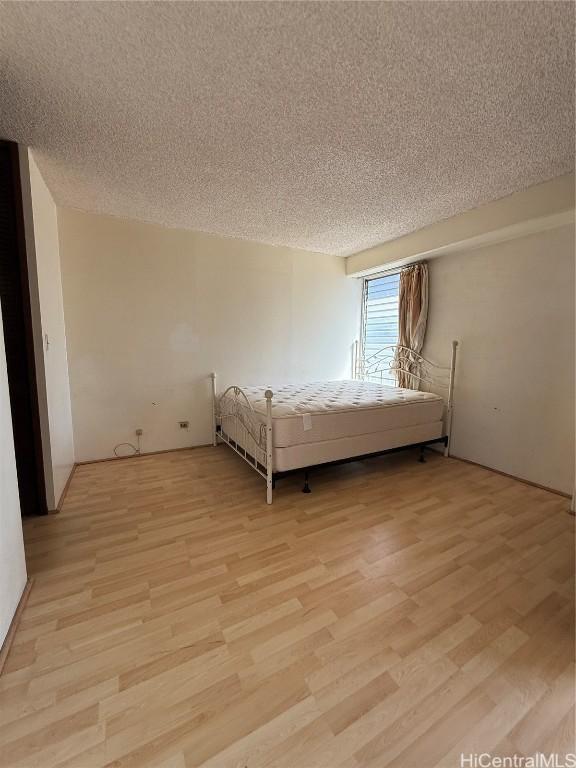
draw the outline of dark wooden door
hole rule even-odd
[[[11,410],[21,511],[23,515],[47,514],[47,509],[34,353],[31,309],[18,153],[18,146],[12,142],[0,141],[0,300],[6,357]]]

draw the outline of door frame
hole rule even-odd
[[[48,507],[39,399],[39,392],[35,351],[35,343],[30,276],[27,247],[26,228],[20,158],[21,149],[17,143],[0,139],[0,149],[8,151],[11,169],[12,195],[14,204],[17,253],[20,281],[20,294],[22,303],[24,327],[23,332],[23,352],[26,357],[28,376],[27,385],[32,424],[32,439],[35,462],[35,482],[39,507],[36,511],[37,516],[48,514]],[[11,400],[11,414],[15,407]],[[18,455],[16,455],[16,463],[18,468]],[[8,376],[10,380],[10,370]]]

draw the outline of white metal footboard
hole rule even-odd
[[[273,485],[273,451],[272,406],[273,392],[269,389],[265,391],[266,405],[266,419],[264,423],[257,415],[243,390],[237,386],[232,386],[225,390],[220,396],[216,396],[216,375],[212,372],[212,404],[213,444],[217,445],[218,439],[226,443],[266,480],[267,490],[267,503],[272,505]]]

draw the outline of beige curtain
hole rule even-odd
[[[419,354],[422,350],[426,329],[428,309],[428,268],[426,263],[418,263],[405,268],[400,272],[399,301],[399,346],[407,348],[398,350],[396,361],[398,387],[418,389],[420,368],[417,357],[413,353]]]

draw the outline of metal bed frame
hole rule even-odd
[[[212,430],[214,447],[220,441],[228,445],[265,479],[267,491],[266,498],[268,504],[272,504],[273,490],[277,479],[299,472],[304,472],[304,483],[303,492],[309,493],[308,473],[313,469],[356,461],[416,447],[420,448],[419,461],[424,461],[424,449],[429,445],[443,443],[445,457],[450,454],[454,401],[457,341],[453,341],[450,366],[441,367],[402,345],[388,345],[366,358],[358,359],[357,354],[353,367],[355,379],[382,382],[386,379],[397,380],[401,371],[409,379],[412,390],[427,386],[432,390],[447,390],[443,435],[437,438],[368,454],[358,455],[310,466],[305,466],[281,472],[275,472],[273,466],[273,421],[272,410],[273,392],[269,389],[265,390],[266,406],[265,423],[256,413],[246,394],[241,387],[234,385],[229,387],[219,396],[216,392],[216,373],[211,373],[212,395]]]

